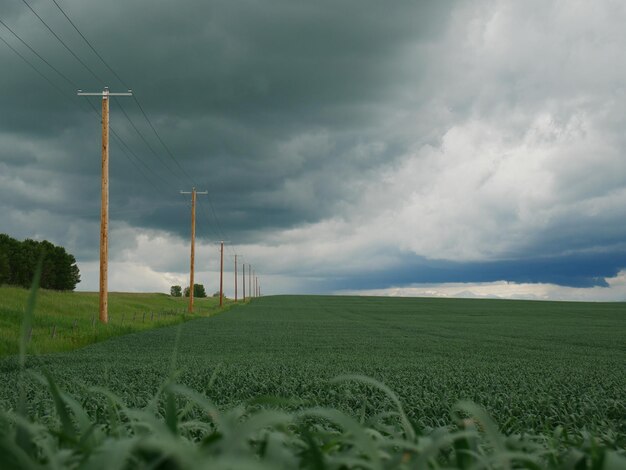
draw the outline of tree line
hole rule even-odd
[[[176,286],[171,286],[170,295],[174,297],[189,297],[190,291],[189,287],[185,287],[183,291],[180,285],[174,285]],[[206,291],[203,284],[194,284],[194,298],[202,298],[207,297]]]
[[[80,281],[80,273],[73,255],[66,252],[65,248],[53,244],[48,241],[37,241],[30,239],[19,241],[5,234],[0,234],[0,285],[5,284],[24,287],[28,288],[31,284],[39,259],[43,257],[42,270],[40,284],[41,288],[57,290],[73,290]]]

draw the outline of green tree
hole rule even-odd
[[[201,284],[194,284],[194,297],[201,298],[207,297],[207,295],[204,286]]]
[[[4,284],[8,284],[10,279],[10,270],[9,259],[7,253],[0,251],[0,285]]]
[[[197,298],[207,297],[207,295],[204,286],[201,284],[194,284],[194,297]],[[185,287],[184,291],[184,295],[185,297],[189,297],[189,287]]]
[[[29,287],[33,277],[36,265],[43,256],[42,273],[40,284],[41,288],[60,290],[74,290],[80,279],[80,274],[74,256],[66,252],[65,248],[53,244],[45,240],[40,242],[30,239],[20,242],[4,234],[0,234],[0,282],[25,287]]]
[[[182,289],[180,285],[173,285],[175,286],[171,286],[170,293],[171,296],[176,297],[181,297],[182,295]]]

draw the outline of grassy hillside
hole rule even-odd
[[[34,325],[30,344],[31,350],[41,353],[70,350],[115,336],[151,328],[178,323],[191,317],[186,313],[188,299],[171,297],[165,294],[153,293],[149,294],[117,293],[109,293],[109,325],[103,325],[98,322],[98,293],[84,292],[61,292],[42,289],[38,291]],[[15,354],[18,349],[18,336],[24,310],[27,302],[28,290],[14,287],[0,286],[0,356]],[[195,299],[195,316],[206,316],[218,312],[218,298]]]

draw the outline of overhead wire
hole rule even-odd
[[[60,37],[34,9],[25,0],[21,0],[30,10],[44,25],[72,56],[76,58],[91,74],[103,83],[105,82],[83,61],[78,56]],[[63,14],[89,46],[103,62],[107,68],[111,69],[116,77],[119,77],[102,57],[95,49],[87,39],[80,31],[61,7],[55,2],[54,2]],[[68,78],[54,67],[47,61],[45,62],[49,65],[76,89],[79,86],[73,81]],[[112,134],[123,143],[122,146],[129,150],[129,147],[118,134],[113,131]],[[21,41],[31,50],[36,53],[33,48],[29,46],[20,38]],[[134,127],[136,127],[125,112],[124,113]],[[140,158],[133,152],[131,153],[138,159]],[[45,59],[38,54],[36,55],[45,61]],[[168,171],[171,171],[168,166]]]
[[[63,99],[68,99],[69,97],[66,92],[62,90],[59,86],[22,54],[0,35],[0,40],[15,54],[41,77],[51,86],[52,86]],[[73,82],[68,78],[48,61],[43,57],[4,22],[0,20],[1,24],[26,47],[35,55],[59,75],[71,84]],[[154,187],[156,191],[160,193],[160,191],[148,177],[139,169],[140,174]],[[90,101],[87,101],[92,110],[100,120],[100,115],[97,110]],[[113,129],[111,129],[113,136],[129,148],[126,144]],[[133,165],[137,164],[123,151],[125,155]],[[77,105],[84,111],[86,110],[74,100],[69,101]],[[133,154],[139,161],[143,162],[133,151]]]
[[[91,43],[83,34],[63,9],[57,2],[56,0],[52,0],[55,5],[84,41],[105,66],[118,80],[126,89],[131,89],[122,79],[117,73],[98,52]]]
[[[155,127],[137,96],[134,92],[132,98],[157,139],[167,154],[186,178],[196,187],[194,179],[185,169],[167,145]],[[125,88],[131,89],[117,72],[110,65],[87,38],[56,0],[52,0],[54,4],[95,55]],[[27,7],[75,59],[95,78],[104,84],[104,80],[89,67],[61,38],[31,6],[26,0],[21,0]],[[130,157],[126,150],[147,168],[152,168],[137,156],[116,132],[112,129],[112,135],[120,142],[122,151],[128,160],[132,162],[146,179],[158,190],[152,181],[147,177],[136,163]],[[116,102],[131,125],[150,150],[170,173],[179,178],[157,153],[134,123],[122,105],[116,99]],[[1,23],[11,32],[26,46],[60,76],[74,87],[78,88],[75,82],[70,79],[29,46],[3,22]],[[208,201],[217,231],[216,235],[223,240],[227,238],[209,194]],[[43,78],[53,84],[53,82],[27,61]],[[207,222],[210,218],[203,204],[202,209],[207,217]],[[234,255],[234,247],[228,245]],[[157,174],[153,169],[152,171],[156,176]],[[212,230],[212,224],[208,223]],[[10,48],[11,46],[3,40]],[[88,101],[92,107],[94,106]]]
[[[113,97],[117,105],[120,109],[132,127],[139,136],[140,138],[145,144],[153,155],[166,167],[171,174],[183,181],[179,176],[175,174],[167,164],[155,150],[150,144],[143,134],[136,125],[130,117],[121,103],[117,98]]]
[[[64,93],[59,86],[55,83],[38,69],[16,49],[1,36],[0,35],[0,40],[21,59],[33,69],[37,73],[44,79],[58,92],[64,97]]]
[[[15,37],[26,47],[41,60],[53,70],[62,78],[69,83],[75,88],[78,88],[78,85],[61,72],[59,70],[43,57],[27,43],[11,28],[0,18],[0,23]]]
[[[99,76],[75,54],[72,50],[53,30],[30,5],[26,0],[21,0],[29,9],[41,22],[48,30],[63,46],[91,75],[103,84],[106,82]]]
[[[193,177],[188,173],[167,145],[157,130],[138,98],[135,91],[132,96],[141,113],[159,142],[165,150],[166,154],[173,160],[176,165],[192,184],[193,187],[198,187]],[[121,77],[96,49],[83,33],[73,20],[69,16],[65,10],[60,6],[56,0],[52,0],[55,5],[87,45],[111,73],[117,78],[120,83],[128,89],[130,88]],[[118,103],[124,114],[135,130],[153,153],[173,175],[175,173],[165,163],[148,143],[143,135],[132,121],[124,109],[122,105]],[[209,193],[208,198],[209,205],[218,231],[222,239],[226,238],[218,216]]]
[[[94,54],[125,88],[130,89],[128,85],[108,62],[103,57],[67,13],[59,4],[56,0],[52,0],[54,4],[61,13],[83,40]],[[161,137],[136,96],[134,91],[132,97],[160,143],[185,176],[191,181],[194,187],[193,180],[167,146]],[[133,128],[152,153],[167,169],[175,177],[179,178],[148,142],[144,135],[138,128],[126,111],[122,104],[116,98],[116,102]],[[40,20],[53,32],[49,26],[37,15]],[[55,33],[55,38],[60,39]],[[36,14],[32,8],[30,9]]]

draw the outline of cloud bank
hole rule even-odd
[[[425,292],[424,283],[434,292],[456,295],[467,283],[474,294],[579,299],[623,299],[619,285],[626,267],[626,144],[624,133],[626,66],[622,60],[626,6],[617,1],[562,1],[396,2],[391,6],[372,1],[316,2],[274,0],[257,4],[220,1],[114,1],[99,5],[67,0],[59,3],[124,80],[121,84],[89,50],[51,2],[33,1],[32,6],[105,81],[97,80],[62,48],[30,11],[15,4],[2,9],[0,18],[77,86],[87,90],[132,88],[168,149],[163,148],[134,100],[111,102],[111,126],[124,141],[111,140],[111,289],[165,291],[172,282],[184,284],[188,267],[189,201],[177,192],[196,186],[210,191],[210,200],[199,197],[198,228],[199,273],[211,290],[216,284],[216,241],[230,239],[229,256],[236,252],[267,279],[265,292]],[[42,62],[2,25],[0,36],[38,67],[61,90],[60,94],[1,42],[0,60],[10,72],[0,75],[0,230],[18,238],[46,238],[76,254],[83,274],[82,290],[97,287],[99,215],[99,120],[73,86]]]

